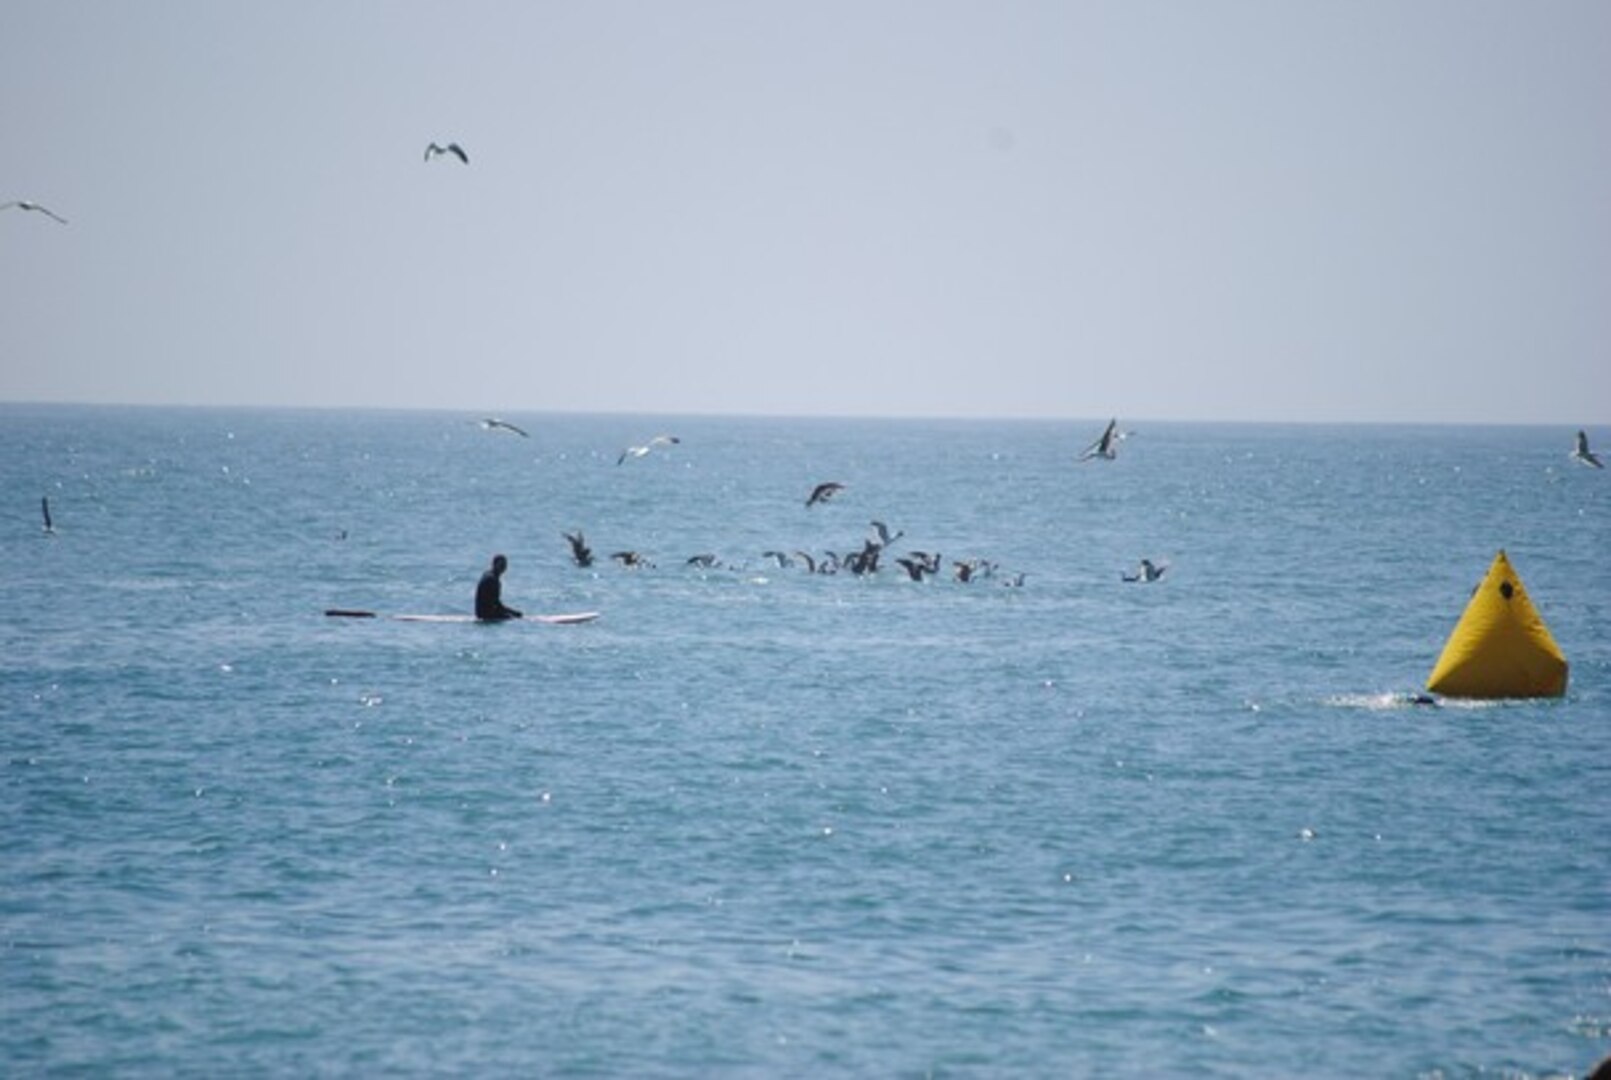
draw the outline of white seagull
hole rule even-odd
[[[521,428],[511,423],[495,417],[481,419],[480,424],[482,428],[491,431],[504,430],[529,439],[529,434]]]
[[[1585,430],[1579,430],[1576,435],[1575,446],[1570,456],[1584,465],[1596,468],[1604,468],[1603,463],[1597,455],[1589,449],[1588,440]]]
[[[1101,436],[1081,453],[1078,460],[1083,462],[1095,458],[1106,460],[1116,459],[1117,443],[1126,436],[1117,431],[1117,422],[1116,418],[1109,423]]]
[[[669,435],[657,435],[649,440],[646,444],[627,447],[619,456],[617,463],[619,465],[629,458],[640,458],[645,456],[658,446],[672,445],[680,443],[680,437]]]
[[[468,156],[461,146],[455,142],[451,142],[444,147],[432,141],[427,147],[424,154],[424,159],[427,163],[434,157],[444,154],[451,154],[459,158],[463,164],[468,164]]]
[[[43,205],[27,200],[15,200],[0,205],[0,210],[8,209],[14,207],[22,210],[42,213],[59,223],[65,225],[69,222]]]

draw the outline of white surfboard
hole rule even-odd
[[[395,621],[430,623],[467,624],[481,622],[472,615],[466,614],[404,614],[382,615],[376,612],[353,609],[327,609],[325,613],[328,617],[355,618],[386,618]],[[569,625],[589,622],[599,618],[601,613],[595,611],[566,613],[525,615],[517,619],[502,620],[506,622],[522,622],[552,625]]]

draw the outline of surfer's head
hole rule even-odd
[[[507,568],[508,562],[507,558],[502,554],[497,554],[493,556],[491,567],[494,573],[501,575]]]

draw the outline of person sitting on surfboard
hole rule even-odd
[[[477,586],[475,602],[475,616],[480,621],[497,621],[522,618],[522,613],[503,604],[501,597],[501,576],[507,568],[508,561],[502,553],[493,557],[490,569],[483,573]]]

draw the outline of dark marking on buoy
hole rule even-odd
[[[1501,583],[1500,588],[1500,592],[1504,599],[1508,601],[1514,596],[1514,587],[1510,582],[1506,581]]]

